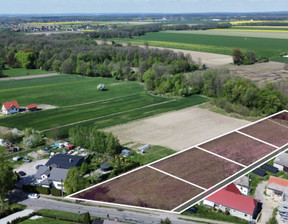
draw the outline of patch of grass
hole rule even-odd
[[[51,218],[50,218],[45,217],[41,218],[34,220],[29,219],[19,223],[24,224],[57,224],[55,223],[60,224],[75,224],[75,222],[71,222],[67,221],[58,220]]]
[[[42,209],[38,211],[38,214],[41,216],[55,218],[66,220],[68,220],[74,222],[78,222],[83,220],[83,215],[79,213],[80,214],[75,213],[62,211],[58,210]]]
[[[48,71],[37,69],[33,69],[17,68],[12,68],[6,67],[3,71],[4,76],[9,77],[13,77],[24,76],[33,75],[46,74],[53,73],[53,71]]]
[[[248,224],[249,222],[243,219],[241,219],[237,217],[229,215],[227,215],[223,212],[214,211],[212,208],[205,207],[204,205],[196,205],[193,207],[197,208],[197,212],[193,214],[191,214],[187,211],[181,214],[184,215],[194,217],[209,219],[222,221],[227,222],[242,224]]]
[[[175,151],[171,149],[165,147],[159,146],[153,146],[147,150],[146,153],[142,154],[138,153],[134,153],[134,155],[128,158],[131,160],[135,162],[139,162],[142,165],[148,164],[152,162],[170,155],[175,153]]]

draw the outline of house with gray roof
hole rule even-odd
[[[251,189],[249,186],[249,177],[245,176],[242,177],[234,182],[236,186],[243,195],[248,195],[250,193]]]
[[[60,190],[64,190],[63,184],[65,179],[66,179],[68,172],[69,168],[80,167],[84,161],[84,157],[80,156],[66,155],[62,154],[58,154],[53,156],[52,156],[45,165],[46,166],[40,166],[35,176],[37,184],[41,186],[50,188],[50,187],[59,189]]]
[[[283,153],[279,155],[275,158],[274,163],[274,167],[278,168],[279,172],[280,171],[288,172],[288,155],[287,153]]]

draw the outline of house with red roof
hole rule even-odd
[[[262,206],[262,205],[259,200],[254,199],[254,198],[243,195],[241,193],[234,183],[233,183],[218,191],[204,200],[203,204],[207,206],[222,210],[223,212],[227,211],[231,214],[230,215],[234,216],[250,221],[256,220],[261,210]]]
[[[32,111],[36,111],[37,109],[37,104],[31,104],[29,105],[28,105],[24,108],[26,108],[26,110]]]
[[[20,107],[19,106],[18,102],[16,100],[12,101],[6,102],[2,104],[2,108],[1,108],[3,113],[6,114],[11,114],[19,112]]]
[[[275,198],[273,199],[278,199],[280,200],[283,194],[284,193],[288,194],[288,180],[287,180],[280,178],[272,176],[270,176],[269,179],[267,186],[266,193],[270,196]]]

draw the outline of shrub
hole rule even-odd
[[[83,224],[90,224],[91,223],[91,219],[90,214],[91,213],[87,212],[85,214],[84,212],[83,219]]]
[[[62,196],[62,191],[58,189],[54,188],[51,189],[51,194],[54,196]]]
[[[37,185],[36,190],[41,194],[49,195],[50,193],[50,188],[43,187],[39,186],[38,187]]]

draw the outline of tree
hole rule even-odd
[[[71,194],[78,191],[83,189],[87,187],[88,187],[89,184],[87,179],[86,179],[82,176],[81,175],[78,167],[74,167],[74,168],[68,170],[68,173],[66,178],[64,182],[64,187],[67,194]]]
[[[90,214],[91,213],[87,212],[85,214],[84,212],[83,220],[83,224],[90,224],[91,223],[91,219]]]
[[[239,65],[242,64],[243,60],[243,55],[242,51],[238,48],[237,48],[232,51],[232,55],[234,63],[235,64]]]
[[[172,224],[171,220],[167,217],[167,218],[163,220],[163,219],[160,220],[160,224]]]
[[[21,67],[28,69],[34,68],[35,66],[36,57],[34,53],[30,51],[26,52],[28,51],[19,51],[19,52],[15,54],[15,60],[19,62]]]
[[[1,210],[3,207],[3,205],[5,197],[9,192],[11,190],[12,190],[14,185],[17,178],[13,171],[13,168],[9,166],[7,162],[5,160],[1,154],[0,156],[0,187],[0,198]]]

